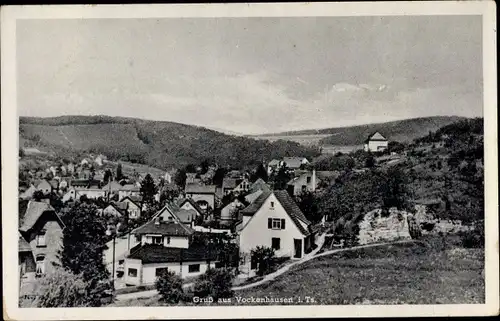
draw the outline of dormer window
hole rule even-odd
[[[46,231],[43,230],[39,232],[36,237],[36,246],[39,247],[46,247]]]

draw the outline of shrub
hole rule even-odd
[[[275,253],[272,248],[261,246],[259,246],[251,251],[251,257],[258,263],[257,275],[261,276],[265,274],[271,273],[274,269],[275,265]]]
[[[41,294],[37,300],[37,307],[86,307],[93,306],[93,300],[87,294],[88,285],[81,275],[76,275],[67,270],[60,268],[56,268],[53,272],[46,275],[40,280],[40,290]]]
[[[159,293],[161,297],[161,300],[167,303],[177,303],[183,299],[184,293],[182,287],[182,279],[172,271],[166,271],[158,277],[155,282],[156,288]]]
[[[230,269],[221,268],[219,269],[210,269],[204,274],[199,277],[195,282],[194,289],[193,291],[195,296],[202,297],[212,297],[216,301],[220,298],[228,298],[233,296],[233,292],[231,289],[234,277],[234,275]]]
[[[485,223],[481,222],[474,227],[474,229],[464,232],[463,232],[461,236],[462,246],[466,248],[484,248],[485,239],[484,236],[484,224]]]

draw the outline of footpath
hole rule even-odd
[[[291,263],[284,266],[274,272],[267,275],[261,280],[245,285],[232,287],[232,290],[237,291],[252,288],[274,280],[279,276],[287,272],[293,267],[309,261],[315,258],[358,249],[368,248],[386,245],[412,242],[414,240],[405,240],[393,242],[374,243],[347,248],[337,249],[327,251],[317,254],[323,246],[325,239],[325,233],[318,237],[318,245],[316,249],[305,255],[301,260],[293,261]],[[155,290],[149,290],[151,291],[146,291],[117,295],[115,299],[118,301],[141,298],[152,297],[159,293]],[[194,283],[183,284],[183,288],[187,288],[193,286]]]

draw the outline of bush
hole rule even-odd
[[[485,223],[481,222],[478,224],[476,224],[475,228],[469,231],[465,232],[463,232],[461,236],[462,246],[466,248],[484,248],[485,241],[484,234],[484,224]]]
[[[276,263],[274,250],[271,248],[258,246],[253,250],[251,252],[251,257],[257,262],[258,268],[256,273],[260,276],[273,272]]]
[[[234,277],[234,275],[230,269],[222,268],[218,269],[209,269],[206,273],[202,275],[195,281],[194,290],[194,295],[200,297],[212,297],[216,301],[220,298],[229,298],[233,296],[233,292],[231,289]]]
[[[167,303],[177,303],[183,299],[184,293],[182,287],[182,279],[172,271],[167,271],[160,275],[157,279],[155,283],[157,291],[158,291],[161,297],[161,300]]]
[[[46,275],[41,279],[40,290],[41,294],[37,300],[37,307],[86,307],[93,306],[93,300],[87,294],[88,285],[81,275],[76,275],[67,270],[61,268],[57,268],[51,273]]]

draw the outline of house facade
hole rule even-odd
[[[378,132],[373,133],[375,134],[370,135],[364,144],[364,148],[365,152],[382,152],[388,149],[388,140]]]
[[[246,273],[250,276],[254,274],[257,267],[252,265],[251,251],[258,246],[270,247],[275,250],[276,256],[281,257],[287,257],[299,259],[311,250],[314,240],[314,235],[310,231],[311,224],[305,217],[293,200],[285,190],[263,192],[256,200],[241,212],[243,216],[242,222],[237,226],[239,246],[242,260],[240,270]]]
[[[132,196],[135,197],[140,196],[140,187],[139,187],[134,184],[128,184],[121,186],[118,191],[119,200],[121,201],[123,199],[128,196]]]
[[[316,172],[313,168],[313,171],[309,172],[309,171],[302,173],[290,180],[287,184],[287,189],[292,195],[296,196],[301,194],[305,192],[315,192],[318,185],[316,174]]]
[[[35,276],[41,276],[49,272],[53,267],[53,263],[60,263],[58,253],[62,246],[62,241],[64,224],[59,216],[51,206],[47,203],[30,201],[27,207],[22,226],[19,228],[19,232],[26,242],[30,246],[35,263]]]
[[[140,203],[135,200],[130,196],[126,196],[128,197],[123,198],[121,202],[127,204],[127,208],[128,216],[129,218],[136,219],[140,217],[141,215],[141,207]]]

